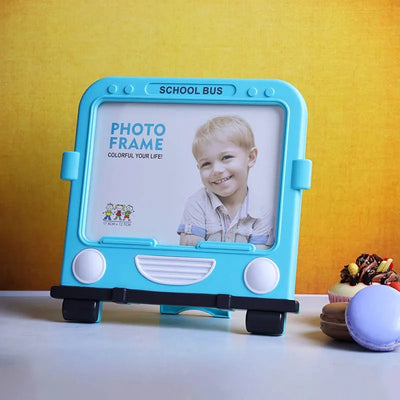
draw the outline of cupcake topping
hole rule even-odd
[[[375,254],[362,254],[357,258],[356,263],[351,263],[343,268],[340,274],[341,276],[341,283],[348,283],[352,286],[362,283],[370,286],[373,282],[388,285],[399,280],[399,275],[392,269],[393,267],[392,259],[384,259]]]
[[[348,272],[353,276],[354,276],[358,273],[359,269],[359,268],[356,263],[350,263],[348,266]]]

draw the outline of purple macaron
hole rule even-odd
[[[349,332],[355,341],[364,347],[376,351],[393,351],[400,343],[400,292],[395,289],[385,285],[373,285],[358,292],[351,300],[348,305],[346,312],[346,321]]]

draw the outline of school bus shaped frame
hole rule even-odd
[[[307,110],[303,97],[292,85],[280,80],[119,77],[109,77],[97,81],[88,88],[80,102],[74,151],[66,151],[62,158],[61,178],[71,183],[63,262],[60,285],[51,287],[51,297],[63,300],[62,311],[65,320],[81,322],[100,322],[102,302],[157,304],[162,313],[175,314],[187,309],[201,309],[216,317],[228,317],[230,312],[236,309],[246,310],[246,329],[252,333],[278,335],[284,333],[286,313],[299,311],[299,303],[294,300],[302,191],[311,187],[311,161],[305,158]],[[238,115],[252,126],[258,150],[256,166],[249,171],[248,191],[261,211],[268,210],[272,223],[269,246],[259,246],[250,233],[240,239],[200,240],[194,245],[181,245],[177,231],[186,199],[202,185],[196,161],[191,153],[192,140],[199,125],[215,116]]]

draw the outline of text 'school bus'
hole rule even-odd
[[[63,154],[61,178],[71,181],[71,186],[61,283],[51,288],[51,297],[63,299],[63,319],[81,322],[100,321],[102,302],[158,304],[162,313],[173,314],[189,308],[202,309],[217,317],[229,316],[231,310],[246,309],[246,329],[253,333],[275,335],[284,333],[286,312],[298,312],[300,306],[294,298],[302,189],[310,188],[312,162],[305,159],[307,112],[304,100],[296,89],[283,81],[271,80],[197,79],[109,77],[99,80],[88,88],[80,103],[75,150]]]

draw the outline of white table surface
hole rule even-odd
[[[400,361],[400,347],[389,353],[378,353],[365,350],[356,344],[336,341],[324,335],[319,329],[319,317],[322,306],[328,302],[327,296],[297,296],[301,307],[300,314],[288,314],[285,335],[278,337],[269,337],[247,334],[244,323],[245,311],[234,311],[229,320],[209,317],[199,312],[175,316],[159,314],[158,306],[104,303],[102,322],[95,324],[64,323],[61,314],[61,301],[50,298],[48,292],[0,292],[0,399],[25,399],[29,400],[64,399],[261,399],[336,399],[399,399]]]

